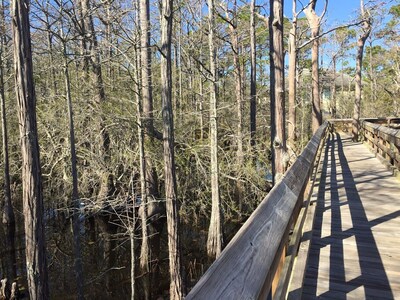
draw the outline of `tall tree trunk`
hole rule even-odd
[[[250,9],[251,7],[250,22],[250,37],[251,57],[250,92],[250,145],[254,150],[256,143],[256,106],[257,100],[256,77],[256,47],[255,12],[255,0],[251,0],[251,4]]]
[[[361,110],[362,76],[362,65],[364,46],[366,41],[370,34],[371,30],[371,20],[368,12],[365,11],[364,5],[364,1],[360,0],[361,17],[365,20],[362,24],[362,32],[358,39],[357,44],[356,66],[355,83],[355,101],[353,118],[352,135],[353,141],[358,141],[359,137],[360,120]]]
[[[270,40],[270,101],[271,123],[271,140],[272,162],[273,184],[279,182],[283,175],[287,164],[286,151],[285,117],[285,100],[284,77],[284,63],[283,30],[283,0],[270,0],[270,16],[269,20]]]
[[[216,57],[216,51],[214,42],[215,18],[215,7],[214,0],[208,0],[209,26],[209,47],[211,91],[210,92],[210,142],[211,164],[211,182],[212,206],[209,230],[207,244],[207,250],[208,256],[212,259],[218,257],[222,250],[223,239],[221,207],[219,189],[219,175],[218,152],[218,138],[217,115],[217,80]]]
[[[78,21],[78,26],[80,34],[80,49],[82,60],[82,69],[84,70],[85,78],[85,82],[88,80],[89,76],[89,53],[87,53],[88,44],[87,37],[87,30],[85,27],[85,17],[83,5],[83,1],[79,0],[78,2],[77,0],[77,6],[79,18]]]
[[[200,93],[199,99],[199,103],[200,121],[200,139],[202,140],[204,137],[204,113],[203,115],[204,109],[203,107],[204,103],[204,86],[203,79],[201,75],[203,73],[203,69],[201,65],[200,67],[199,86],[199,95]]]
[[[108,0],[105,4],[106,14],[106,22],[105,26],[106,26],[105,38],[108,45],[107,44],[106,58],[108,62],[107,65],[107,76],[110,81],[110,84],[113,89],[114,85],[113,78],[112,66],[113,46],[112,25],[112,18],[111,14],[112,10],[112,5],[113,1]]]
[[[150,11],[149,0],[140,0],[140,19],[141,41],[141,58],[142,66],[141,70],[142,84],[143,112],[144,121],[144,125],[146,129],[146,134],[153,136],[154,132],[153,117],[153,109],[152,88],[151,61],[150,34]]]
[[[142,191],[142,199],[140,215],[142,226],[142,241],[141,246],[139,267],[143,276],[142,281],[144,292],[144,299],[150,299],[149,254],[150,256],[148,217],[148,201],[155,191],[155,173],[150,155],[151,151],[150,147],[153,141],[153,134],[154,130],[153,121],[152,79],[151,74],[151,59],[150,36],[150,21],[149,0],[140,0],[139,6],[140,14],[140,48],[141,74],[142,122],[145,132],[143,141],[144,151],[144,166],[141,166],[145,172],[144,177],[146,191]]]
[[[6,113],[6,105],[4,79],[4,63],[3,56],[5,52],[5,43],[6,31],[4,13],[4,0],[2,0],[2,5],[0,13],[1,23],[0,31],[1,35],[0,40],[0,95],[1,111],[2,133],[3,156],[4,164],[4,204],[2,214],[2,221],[4,229],[5,239],[5,256],[3,261],[5,262],[5,274],[3,274],[3,278],[7,278],[11,283],[16,277],[16,266],[15,243],[15,217],[12,203],[10,181],[9,161],[8,142],[8,137]]]
[[[74,259],[75,275],[77,287],[77,297],[79,300],[84,299],[83,263],[82,260],[80,232],[81,227],[80,214],[80,202],[78,188],[78,183],[77,160],[75,142],[75,133],[73,116],[73,112],[71,92],[68,62],[66,46],[66,42],[64,40],[63,43],[64,74],[67,103],[70,134],[70,147],[71,163],[72,185],[72,203],[74,208],[73,219],[72,218],[73,224],[74,252]]]
[[[181,38],[183,33],[182,30],[182,15],[181,8],[179,7],[175,16],[175,29],[176,43],[174,47],[175,75],[176,78],[174,78],[175,82],[175,91],[173,99],[173,108],[178,116],[180,116],[184,108],[183,97],[183,84],[182,67],[183,69],[182,53]],[[187,75],[191,76],[190,75],[191,70],[187,70]],[[182,118],[178,117],[177,122]]]
[[[57,89],[56,72],[54,65],[53,44],[52,39],[51,26],[50,22],[48,9],[49,7],[49,1],[47,0],[46,2],[45,21],[46,19],[47,40],[49,55],[49,61],[51,74],[51,78],[53,86],[53,91],[54,95],[57,95],[58,93]]]
[[[173,10],[173,0],[162,0],[161,30],[161,87],[163,125],[164,172],[165,176],[166,209],[167,221],[168,245],[169,259],[170,285],[170,299],[179,300],[183,298],[183,290],[181,274],[181,267],[179,229],[179,220],[177,200],[177,190],[175,170],[174,143],[174,130],[172,104],[172,77],[171,46],[172,32]]]
[[[138,66],[140,66],[140,57],[141,56],[137,55],[136,65],[137,69],[135,73],[137,74],[137,85],[136,98],[137,104],[138,142],[140,157],[140,176],[141,196],[141,200],[143,204],[141,208],[141,215],[140,215],[142,223],[142,236],[144,239],[142,242],[141,249],[142,253],[146,253],[148,256],[148,237],[147,214],[147,207],[148,197],[147,193],[146,172],[145,153],[144,144],[144,132],[142,124],[142,105],[140,96],[141,94],[140,83],[140,79]],[[146,300],[149,298],[148,281],[148,271],[149,273],[148,257],[144,257],[146,258],[140,260],[140,267],[143,273],[145,271],[145,287],[144,291]],[[135,275],[133,270],[131,275],[132,287],[132,299],[134,294],[134,287]],[[131,247],[133,247],[132,243],[134,243],[134,237],[131,237]],[[131,262],[133,269],[135,263],[133,259]],[[133,199],[133,206],[135,202],[135,199]],[[134,209],[132,214],[135,215]],[[131,233],[133,236],[134,232]],[[134,256],[134,249],[133,254]]]
[[[14,56],[15,86],[18,109],[20,136],[22,156],[23,211],[25,228],[25,242],[26,264],[29,294],[31,299],[48,299],[49,295],[43,216],[44,212],[42,191],[39,147],[37,134],[36,111],[36,101],[34,84],[33,79],[32,56],[29,17],[29,10],[30,4],[28,0],[21,0],[19,1],[13,1],[11,9],[12,21]]]
[[[312,46],[311,60],[312,66],[312,130],[314,134],[322,123],[322,117],[320,97],[319,80],[319,40],[318,38],[320,30],[320,26],[321,18],[316,14],[315,9],[317,0],[310,0],[308,7],[304,11],[308,21],[311,31],[311,38],[313,39]]]
[[[144,281],[144,299],[150,299],[149,290],[149,278],[148,274],[149,270],[148,259],[148,237],[147,214],[147,205],[148,199],[146,177],[146,166],[145,155],[143,119],[142,100],[142,87],[140,71],[142,66],[141,61],[141,54],[139,50],[140,46],[140,40],[135,40],[135,75],[136,83],[135,87],[136,97],[137,122],[138,138],[138,144],[140,156],[140,161],[139,165],[140,169],[140,182],[141,194],[140,192],[142,206],[140,208],[140,216],[142,224],[142,235],[141,254],[145,254],[144,258],[141,257],[139,261],[140,265],[140,270],[145,273]],[[134,300],[135,292],[135,251],[134,246],[135,240],[134,233],[135,221],[130,229],[131,249],[131,299]],[[140,18],[139,0],[136,0],[134,3],[138,11],[136,15],[136,24],[139,24]],[[133,218],[135,218],[135,205],[136,199],[133,199],[132,203],[133,207]]]
[[[297,0],[292,0],[292,11],[293,17],[292,22],[292,26],[289,32],[288,47],[289,60],[288,81],[288,98],[289,96],[288,103],[289,106],[288,111],[289,117],[288,128],[288,140],[289,146],[292,150],[296,152],[296,120],[296,103],[297,87],[296,83],[297,57],[297,51],[296,47],[297,37],[297,17],[296,6]]]
[[[241,166],[243,162],[243,125],[242,110],[243,112],[243,98],[242,79],[242,75],[239,54],[238,36],[237,29],[237,5],[236,0],[234,0],[233,9],[233,19],[231,24],[230,22],[230,28],[231,42],[233,54],[234,65],[235,71],[234,70],[235,84],[236,106],[238,123],[237,124],[237,154],[236,152],[238,166]]]
[[[343,99],[344,93],[344,60],[342,57],[341,66],[341,96]]]
[[[133,213],[133,219],[129,224],[129,229],[128,227],[129,232],[130,242],[130,248],[131,266],[131,270],[130,274],[131,278],[131,295],[130,299],[133,300],[135,299],[135,249],[135,213]],[[132,208],[134,211],[134,204],[135,202],[133,200]]]
[[[84,31],[86,43],[86,54],[89,58],[92,70],[92,81],[94,85],[95,95],[95,103],[99,104],[105,101],[106,97],[104,87],[102,75],[102,70],[100,60],[97,37],[94,26],[93,16],[92,15],[90,1],[92,0],[81,0],[82,11],[83,17],[84,27]]]
[[[371,39],[369,43],[370,44],[369,49],[370,49],[369,54],[369,70],[370,72],[369,77],[370,75],[371,100],[370,98],[371,103],[377,103],[377,78],[374,71],[373,62],[372,49],[373,51],[373,42]]]
[[[242,206],[243,190],[243,185],[241,184],[240,171],[241,167],[243,164],[243,155],[244,157],[243,148],[243,100],[244,96],[242,84],[243,81],[239,55],[239,51],[237,25],[237,18],[238,20],[237,11],[237,2],[238,1],[234,0],[233,4],[232,13],[232,19],[229,23],[229,27],[231,40],[231,46],[233,53],[234,71],[235,87],[236,103],[237,123],[236,142],[237,146],[236,157],[237,168],[236,169],[240,172],[237,172],[236,187],[236,194],[237,200],[239,207],[240,211]],[[228,8],[226,8],[226,16],[229,20]]]

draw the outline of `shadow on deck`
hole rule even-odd
[[[390,233],[398,229],[400,210],[396,210],[395,195],[385,195],[391,188],[396,189],[396,182],[389,172],[376,165],[378,161],[362,144],[352,143],[349,138],[342,139],[339,134],[335,133],[328,136],[318,193],[318,199],[311,246],[303,289],[302,299],[391,299],[395,298],[394,290],[400,291],[399,280],[400,270],[399,257],[395,244],[396,233],[391,239]],[[380,187],[380,183],[389,185]],[[387,225],[376,228],[385,223]],[[387,188],[386,192],[380,189]],[[389,184],[384,180],[390,180]]]

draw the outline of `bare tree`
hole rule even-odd
[[[170,280],[170,299],[179,300],[183,298],[183,290],[181,274],[180,243],[179,234],[179,220],[177,200],[177,190],[175,170],[174,137],[174,127],[172,105],[172,78],[171,45],[172,33],[173,11],[173,0],[162,0],[161,28],[161,87],[163,126],[164,171],[165,175],[166,210],[167,220],[168,245]]]
[[[320,99],[319,80],[319,48],[320,42],[318,37],[319,37],[321,22],[326,12],[328,1],[329,0],[325,0],[325,6],[321,16],[318,16],[315,11],[317,0],[310,0],[304,12],[306,16],[311,30],[312,48],[311,60],[312,60],[312,121],[312,130],[314,134],[322,123],[322,116]]]
[[[289,32],[288,45],[289,64],[288,73],[288,120],[289,118],[288,127],[288,143],[290,148],[295,152],[296,130],[296,110],[297,82],[296,78],[297,66],[297,51],[298,53],[296,42],[297,44],[297,19],[299,14],[296,10],[297,4],[297,0],[292,0],[292,25]]]
[[[270,0],[270,15],[269,19],[270,41],[270,101],[271,123],[271,140],[272,162],[273,183],[274,184],[280,180],[284,173],[287,163],[286,144],[285,121],[285,100],[284,77],[284,58],[283,35],[283,0]]]
[[[49,299],[49,294],[43,218],[44,209],[43,206],[43,198],[41,180],[41,170],[36,118],[36,100],[33,76],[31,42],[29,16],[30,1],[26,0],[19,1],[13,1],[11,9],[14,53],[15,88],[18,107],[18,112],[22,159],[23,209],[25,227],[26,265],[29,293],[31,299]]]
[[[215,5],[214,0],[208,0],[209,45],[210,71],[211,90],[210,93],[210,141],[211,163],[211,182],[212,202],[212,206],[209,230],[207,244],[207,253],[210,258],[215,258],[219,256],[222,250],[223,239],[222,228],[222,219],[220,198],[219,185],[219,175],[218,152],[218,137],[217,114],[217,79],[216,58],[215,37],[214,39],[215,31]]]
[[[251,63],[250,86],[250,144],[253,149],[256,143],[256,112],[257,96],[256,73],[257,75],[256,66],[256,41],[255,18],[255,0],[251,0],[251,4],[250,9],[251,7],[250,18],[250,35],[251,57]]]
[[[233,0],[232,17],[229,21],[228,7],[225,8],[227,20],[228,20],[229,29],[231,40],[230,42],[233,54],[234,71],[235,87],[236,105],[237,119],[238,119],[237,126],[236,138],[237,142],[237,162],[239,167],[243,162],[243,119],[242,115],[243,109],[243,98],[244,98],[242,86],[242,80],[243,82],[240,60],[238,28],[238,22],[237,1]]]
[[[140,269],[143,274],[144,298],[150,299],[149,259],[149,228],[147,224],[148,216],[148,203],[150,195],[154,195],[155,189],[156,175],[153,169],[153,165],[150,155],[149,143],[153,140],[154,125],[153,124],[153,108],[152,91],[151,68],[150,28],[150,13],[149,0],[140,0],[139,4],[140,16],[140,43],[141,95],[142,101],[141,105],[143,121],[142,123],[145,131],[145,135],[143,135],[143,146],[144,164],[141,168],[145,173],[141,175],[142,187],[147,189],[142,192],[141,216],[142,228],[142,240],[140,256]]]
[[[135,86],[137,117],[138,143],[140,160],[139,164],[141,199],[140,217],[142,224],[142,238],[140,264],[141,272],[144,272],[145,276],[143,281],[144,285],[144,295],[145,299],[150,299],[149,282],[149,265],[148,258],[149,252],[148,241],[147,208],[148,198],[146,176],[146,164],[144,140],[143,111],[142,105],[141,60],[140,41],[136,36],[134,45],[135,53],[135,78],[136,82]],[[134,222],[130,230],[131,252],[131,299],[134,300],[135,290],[135,252],[134,245],[135,241],[134,236]],[[139,0],[138,0],[133,2],[138,11],[136,15],[136,24],[139,24],[140,18]],[[132,202],[135,203],[135,198]]]
[[[370,34],[372,25],[372,21],[368,11],[365,10],[364,1],[360,0],[360,4],[361,16],[364,19],[362,23],[362,31],[357,41],[356,69],[355,82],[355,94],[354,113],[353,118],[352,137],[354,141],[357,141],[358,139],[360,123],[359,121],[361,112],[361,103],[362,81],[362,77],[361,75],[362,71],[362,67],[363,55],[365,43]]]
[[[2,0],[2,4],[0,14],[0,83],[0,99],[1,109],[2,139],[4,167],[4,204],[2,214],[2,222],[4,226],[5,242],[5,251],[6,255],[4,260],[6,265],[4,277],[8,279],[11,283],[16,276],[15,237],[15,217],[12,202],[11,194],[9,162],[8,137],[6,111],[5,86],[4,77],[5,68],[4,60],[6,49],[5,47],[6,43],[5,39],[6,35],[6,31],[4,11],[5,7],[4,0]]]
[[[52,82],[54,95],[58,94],[56,75],[56,69],[54,65],[55,59],[54,61],[53,41],[53,37],[51,29],[50,16],[48,8],[49,8],[49,0],[46,0],[45,7],[46,5],[46,9],[43,10],[45,17],[45,21],[47,40],[47,45],[49,53],[49,60],[51,76],[50,79]]]
[[[100,56],[98,46],[97,36],[95,31],[91,4],[91,0],[81,0],[82,15],[83,23],[82,34],[83,34],[85,43],[84,44],[86,48],[84,53],[85,57],[89,62],[92,68],[92,81],[94,85],[95,91],[95,100],[96,104],[98,104],[105,101],[106,97],[103,82],[102,69],[100,61]]]

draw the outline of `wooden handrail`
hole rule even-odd
[[[324,138],[328,124],[324,123],[314,135],[302,153],[291,167],[285,174],[281,182],[277,184],[263,200],[220,255],[186,297],[186,299],[266,299],[270,291],[275,274],[287,243],[292,224],[296,221],[299,209],[303,204],[305,190],[314,169],[314,163],[321,143]]]
[[[350,134],[352,131],[353,122],[354,120],[350,118],[346,118],[348,119],[329,119],[328,121],[331,126],[333,130],[347,132]],[[398,127],[400,123],[400,118],[388,117],[390,118],[364,118],[360,119],[360,123],[363,124],[361,123],[367,122],[380,125],[386,125],[396,127]]]
[[[392,129],[386,126],[379,124],[374,123],[367,121],[363,121],[362,124],[364,143],[368,145],[371,150],[377,155],[382,158],[395,169],[400,172],[400,129]]]
[[[347,118],[349,119],[329,119],[328,121],[330,125],[331,128],[329,129],[333,132],[334,131],[341,131],[346,132],[350,134],[352,131],[352,125],[353,119]]]

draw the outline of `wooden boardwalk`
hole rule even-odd
[[[319,189],[314,227],[302,295],[302,299],[400,299],[400,181],[392,176],[374,155],[361,143],[352,143],[349,137],[345,135],[333,134],[327,140]]]

